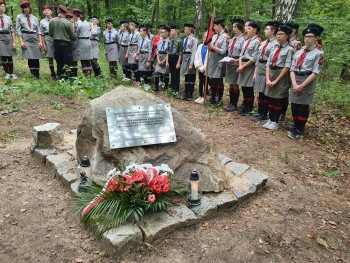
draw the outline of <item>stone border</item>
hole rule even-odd
[[[208,193],[204,194],[201,200],[201,205],[196,207],[188,207],[184,204],[174,205],[170,206],[167,211],[149,215],[141,222],[137,224],[128,224],[109,230],[103,234],[102,241],[110,255],[118,256],[145,242],[153,242],[171,233],[177,229],[189,226],[195,224],[204,219],[212,218],[217,212],[237,206],[264,187],[268,179],[266,175],[246,164],[239,163],[235,162],[226,155],[219,154],[218,158],[222,165],[226,166],[226,191],[219,193]],[[78,192],[78,188],[76,172],[77,163],[75,150],[76,130],[72,130],[68,134],[64,134],[64,140],[60,145],[51,147],[49,149],[31,148],[32,155],[40,162],[47,166],[53,177],[60,179],[64,185],[70,188],[72,195]],[[38,138],[36,133],[33,137]]]

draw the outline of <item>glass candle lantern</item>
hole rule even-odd
[[[89,158],[86,156],[84,156],[80,164],[78,165],[77,170],[77,175],[79,183],[79,186],[91,185],[92,181],[92,177],[91,179],[92,173]]]
[[[188,204],[192,206],[196,206],[200,205],[201,201],[202,194],[200,188],[199,181],[200,183],[198,172],[197,174],[196,170],[193,170],[190,176],[189,182],[188,197]]]

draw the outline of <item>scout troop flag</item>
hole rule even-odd
[[[211,42],[213,35],[214,18],[214,11],[213,14],[210,19],[209,22],[208,30],[207,35],[207,37],[204,43],[204,45],[206,45]]]

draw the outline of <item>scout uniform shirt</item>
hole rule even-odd
[[[174,37],[176,38],[170,38],[169,44],[169,48],[168,53],[170,55],[178,55],[176,56],[182,55],[183,49],[182,39],[178,37]]]
[[[118,60],[118,50],[117,46],[118,40],[118,32],[117,30],[113,28],[110,30],[107,28],[106,28],[103,33],[105,46],[105,56],[107,61],[109,62],[113,62]]]
[[[291,68],[292,55],[295,49],[287,42],[285,44],[276,46],[271,52],[265,67],[270,67],[270,77],[271,81],[275,80],[279,75],[284,68]],[[269,97],[279,99],[283,98],[287,98],[290,86],[291,86],[290,77],[289,72],[281,78],[277,84],[265,90],[265,95]]]
[[[91,35],[92,36],[90,36],[92,52],[92,58],[94,59],[98,59],[99,57],[99,37],[101,33],[101,29],[98,25],[94,25],[92,26],[94,30],[94,34],[93,34],[91,29]]]
[[[23,41],[25,44],[27,48],[23,49],[22,50],[22,58],[25,59],[40,59],[41,57],[41,53],[39,47],[39,39],[38,35],[40,31],[39,26],[39,22],[37,18],[31,14],[25,15],[26,14],[21,14],[17,16],[16,21],[16,32],[18,36],[22,36]]]
[[[295,74],[297,84],[300,84],[308,78],[312,73],[319,74],[323,63],[324,52],[319,48],[315,44],[309,49],[305,46],[295,53],[290,70],[294,72]],[[298,93],[295,93],[291,90],[289,97],[290,102],[298,104],[303,104],[307,105],[312,103],[314,97],[316,80],[314,80],[302,89],[302,91]]]
[[[118,41],[119,49],[119,61],[122,67],[128,66],[127,65],[127,59],[125,59],[125,55],[126,55],[130,39],[130,34],[128,31],[124,31],[124,32],[120,30],[119,35]]]
[[[242,34],[238,36],[234,36],[229,42],[228,47],[228,56],[235,59],[239,59],[240,54],[243,46],[244,40],[243,34]],[[226,66],[225,82],[229,84],[236,84],[239,75],[236,71],[239,65],[238,61],[237,63],[231,64],[227,63]]]
[[[194,74],[196,73],[194,65],[195,56],[198,44],[198,39],[193,35],[189,35],[184,39],[183,44],[182,62],[181,67],[181,74],[185,75],[188,74]],[[194,66],[193,67],[192,70],[188,70],[190,65]]]
[[[137,51],[138,50],[138,46],[140,35],[139,31],[135,30],[134,32],[130,33],[129,47],[129,51],[128,62],[130,64],[138,64],[138,63],[133,56]]]
[[[256,56],[255,56],[251,59],[255,64],[258,68],[256,75],[256,77],[254,87],[257,91],[263,93],[265,92],[266,84],[266,64],[272,49],[279,45],[276,39],[276,37],[274,37],[270,39],[267,39],[260,44],[258,48]]]
[[[147,37],[143,38],[140,38],[139,45],[139,60],[138,58],[139,71],[151,71],[151,67],[147,68],[146,66],[148,59],[149,53],[152,53],[152,45],[151,40]]]
[[[4,14],[3,14],[1,15],[0,16],[0,56],[8,56],[12,57],[15,53],[13,49],[12,48],[12,34],[15,30],[12,21],[10,17]]]
[[[161,61],[162,61],[166,58],[167,54],[168,47],[169,43],[169,38],[165,39],[160,39],[159,43],[158,41],[157,52],[157,58]],[[169,68],[166,67],[166,63],[162,64],[163,65],[158,65],[158,62],[155,69],[155,72],[157,72],[161,74],[168,74],[169,72]]]
[[[247,37],[243,44],[242,49],[240,56],[242,59],[242,65],[243,65],[250,60],[254,62],[256,58],[253,57],[257,56],[257,53],[258,47],[260,43],[260,41],[258,35],[255,36],[251,38]],[[252,65],[247,68],[245,68],[243,72],[239,74],[238,81],[237,79],[237,84],[243,87],[254,87],[253,74],[254,76],[255,66],[253,62],[253,65]]]
[[[219,53],[212,51],[209,58],[208,63],[208,77],[213,78],[223,78],[225,75],[226,70],[225,63],[218,62],[225,56],[227,49],[227,37],[226,33],[223,31],[218,34],[215,34],[212,38],[211,44],[216,47],[220,49]]]
[[[290,39],[289,43],[291,44],[295,51],[297,51],[301,49],[301,43],[299,39],[295,37],[294,37]]]

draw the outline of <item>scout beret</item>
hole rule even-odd
[[[152,25],[150,24],[146,24],[146,25],[150,30],[152,27]]]
[[[286,33],[287,34],[291,34],[293,31],[290,27],[285,25],[282,25],[278,27],[278,31],[281,31]]]
[[[20,5],[21,8],[25,8],[30,7],[30,2],[25,0],[21,2]]]
[[[164,24],[160,24],[158,27],[159,30],[161,28],[167,25]]]
[[[214,20],[214,24],[218,24],[225,23],[225,19],[221,18],[215,18]]]
[[[307,34],[308,33],[312,33],[316,36],[320,36],[321,34],[320,30],[316,27],[311,27],[309,28],[305,28],[302,32],[302,34],[303,36]]]
[[[170,32],[170,27],[166,26],[165,26],[160,29],[163,29],[167,31]]]
[[[95,16],[92,16],[91,19],[95,18],[95,19],[99,20],[99,17]]]
[[[5,4],[2,0],[0,0],[0,5]]]
[[[66,18],[73,18],[73,14],[68,12],[66,14]]]
[[[185,23],[184,26],[185,27],[189,27],[194,29],[195,28],[194,24],[189,23]]]
[[[49,5],[43,5],[41,9],[43,10],[48,9],[52,10],[52,7]]]
[[[321,34],[324,30],[325,29],[321,26],[315,23],[310,23],[307,27],[309,28],[314,27],[319,29],[319,30]]]
[[[135,20],[130,20],[129,23],[133,23],[134,24],[138,27],[139,26],[139,22],[138,22]]]
[[[127,24],[130,22],[128,20],[122,20],[118,23],[120,24],[118,25]],[[113,21],[112,20],[112,22],[113,22]]]
[[[80,9],[76,8],[75,7],[72,11],[73,15],[74,14],[82,15],[83,13]]]
[[[147,29],[148,28],[147,24],[143,24],[139,25],[140,30],[142,28]]]
[[[232,25],[233,24],[236,23],[244,25],[244,20],[243,19],[235,18],[231,20]]]
[[[59,4],[58,9],[64,13],[68,13],[68,11],[65,6],[61,5],[60,6]]]
[[[170,29],[179,29],[179,26],[177,25],[172,25],[171,24]]]
[[[259,31],[260,31],[260,24],[254,21],[250,21],[249,24],[250,27],[255,28]]]
[[[268,21],[267,23],[266,21],[266,26],[272,26],[276,28],[277,28],[283,24],[278,21]]]
[[[108,23],[113,23],[113,19],[111,18],[109,18],[105,20],[106,25]]]
[[[294,29],[298,30],[300,26],[298,23],[288,22],[289,23],[285,23],[285,25],[291,27],[289,28]]]

